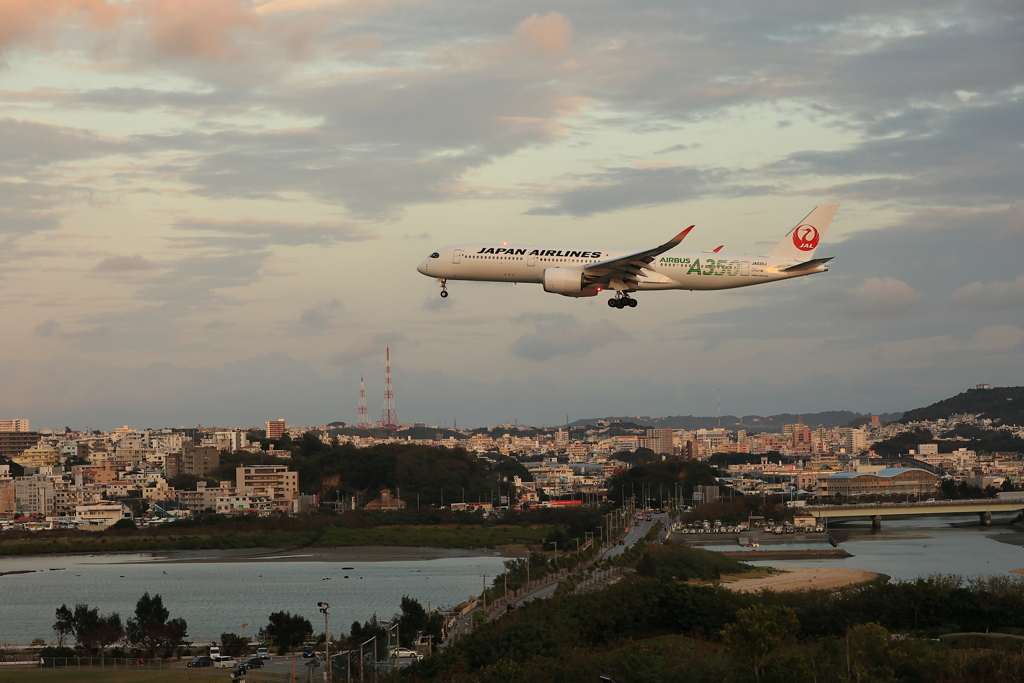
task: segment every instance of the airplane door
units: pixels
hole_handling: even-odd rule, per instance
[[[461,264],[461,256],[464,250],[460,249],[455,249],[453,253],[453,257],[452,264]]]
[[[749,262],[744,260],[741,264],[740,275],[743,276],[749,276],[750,273]]]
[[[531,267],[535,266],[536,260],[536,256],[533,254],[529,254],[527,260],[527,265]]]

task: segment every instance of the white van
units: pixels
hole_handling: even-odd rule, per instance
[[[233,657],[228,656],[224,656],[215,660],[214,664],[214,668],[235,668],[236,662]]]
[[[220,650],[218,646],[211,646],[209,650],[209,656],[216,661],[220,658]]]

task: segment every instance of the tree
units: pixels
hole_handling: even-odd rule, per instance
[[[220,642],[222,653],[234,657],[240,657],[248,654],[248,647],[251,639],[247,637],[242,637],[232,633],[222,633],[220,636]]]
[[[285,610],[269,614],[268,623],[263,630],[265,637],[269,640],[283,653],[300,644],[314,632],[311,622],[300,615],[293,615]]]
[[[847,630],[846,635],[847,674],[849,679],[858,683],[888,683],[896,680],[893,667],[895,663],[889,640],[889,632],[879,624],[873,623],[858,624]]]
[[[727,650],[754,673],[755,681],[760,683],[765,663],[782,644],[787,636],[799,628],[799,622],[793,608],[757,604],[750,608],[737,611],[737,621],[728,625],[721,631]]]
[[[53,628],[58,634],[58,647],[64,647],[67,637],[74,634],[75,630],[75,624],[74,615],[70,608],[65,604],[56,609],[56,617],[57,621],[54,623]]]
[[[93,636],[96,647],[98,648],[102,663],[105,651],[109,647],[120,641],[125,637],[126,633],[118,613],[112,613],[102,617],[101,616],[96,624]]]
[[[401,600],[401,613],[396,615],[399,628],[399,644],[404,647],[411,648],[417,636],[427,628],[428,622],[428,614],[419,601],[404,595]]]
[[[74,612],[63,603],[56,611],[57,620],[53,627],[59,634],[59,647],[62,647],[66,637],[73,634],[77,642],[88,654],[94,648],[98,649],[101,659],[107,648],[124,638],[125,632],[119,614],[115,612],[101,617],[97,608],[89,608],[87,604],[76,604]]]
[[[154,657],[159,648],[164,647],[168,652],[181,645],[187,636],[187,625],[184,619],[179,618],[168,620],[169,611],[164,607],[161,596],[157,594],[151,597],[147,591],[136,604],[135,617],[128,620],[127,627],[128,640],[132,645],[148,652],[150,657]]]

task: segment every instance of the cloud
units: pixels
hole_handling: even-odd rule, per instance
[[[534,332],[524,332],[510,347],[510,352],[518,358],[540,362],[546,361],[559,356],[569,356],[582,357],[594,350],[614,342],[634,341],[633,337],[616,324],[606,320],[584,323],[579,322],[574,316],[561,314],[540,315],[531,314],[518,317],[514,322],[534,325]]]
[[[1018,151],[1024,143],[1024,97],[1000,102],[942,108],[928,107],[905,109],[893,117],[877,119],[866,128],[872,135],[847,149],[835,151],[808,150],[792,153],[782,160],[769,164],[766,170],[829,177],[856,177],[851,181],[838,183],[826,189],[832,196],[870,200],[937,201],[947,205],[957,203],[982,206],[997,202],[1019,202],[1020,187],[1016,180],[1024,175],[1024,161]]]
[[[385,347],[399,344],[407,339],[406,335],[399,332],[383,332],[369,337],[364,337],[354,343],[348,348],[335,356],[331,360],[332,365],[341,366],[373,357],[384,358]]]
[[[152,270],[156,268],[156,264],[137,254],[132,256],[122,256],[118,255],[105,259],[94,266],[93,271],[98,272],[118,273],[144,271]]]
[[[337,319],[337,315],[345,310],[344,305],[337,299],[330,299],[332,300],[320,302],[313,306],[305,309],[300,314],[297,323],[299,327],[315,331],[322,331],[328,328]]]
[[[354,242],[378,239],[379,235],[372,230],[350,223],[333,223],[329,222],[303,223],[251,218],[232,220],[185,218],[176,222],[174,229],[191,233],[210,233],[206,235],[195,235],[188,238],[189,243],[224,246],[243,246],[249,250],[260,249],[272,246],[296,246],[309,245],[330,246],[340,242]]]
[[[537,46],[547,53],[553,55],[566,52],[568,48],[568,43],[572,33],[572,27],[567,18],[557,12],[552,12],[542,17],[535,13],[519,25],[519,35],[528,42]]]
[[[117,10],[106,0],[5,0],[1,8],[3,21],[0,21],[0,51],[17,43],[38,44],[49,38],[54,22],[82,22],[94,28],[105,28],[110,26],[116,18]]]
[[[866,278],[862,284],[847,290],[832,289],[822,291],[817,295],[819,300],[830,303],[832,309],[846,316],[867,317],[898,318],[913,314],[916,308],[922,301],[921,295],[905,282],[889,276]]]
[[[1024,330],[1014,325],[1006,324],[986,327],[972,334],[965,344],[966,349],[973,351],[1005,351],[1018,346],[1024,337]]]
[[[44,338],[52,337],[60,328],[60,324],[58,322],[51,318],[39,324],[34,327],[34,333],[38,336]]]
[[[580,177],[579,183],[574,187],[552,193],[553,203],[525,211],[526,215],[559,215],[588,216],[593,214],[695,199],[708,194],[743,194],[751,189],[729,183],[729,172],[722,169],[704,170],[693,167],[671,166],[649,168],[619,167]]]
[[[150,45],[161,53],[175,57],[206,61],[213,61],[242,58],[243,54],[234,41],[232,34],[243,28],[256,29],[262,24],[259,15],[255,13],[249,0],[145,0],[141,7],[142,14],[147,23]]]
[[[0,120],[0,147],[5,151],[0,157],[0,172],[23,176],[29,171],[35,171],[40,167],[57,162],[82,159],[138,150],[138,145],[98,134],[92,131],[61,125],[7,118]]]
[[[952,296],[952,300],[957,306],[995,310],[1003,310],[1024,307],[1024,274],[1011,281],[996,281],[984,284],[976,281],[957,289]]]

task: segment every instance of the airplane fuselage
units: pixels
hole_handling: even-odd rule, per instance
[[[437,279],[529,283],[542,283],[544,269],[555,268],[583,271],[587,265],[606,261],[631,254],[632,250],[608,250],[589,248],[496,244],[461,244],[443,248],[419,264],[418,272]],[[630,291],[643,291],[679,289],[686,290],[713,290],[737,288],[827,271],[827,265],[818,265],[804,269],[785,272],[799,262],[752,255],[705,252],[669,252],[659,256],[640,271]]]

